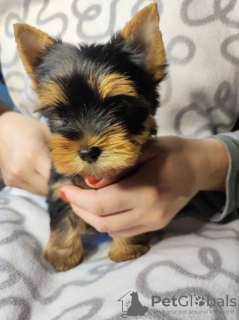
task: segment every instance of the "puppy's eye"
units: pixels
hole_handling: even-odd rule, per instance
[[[70,119],[64,116],[61,116],[61,120],[65,125],[69,123],[70,120],[68,120]]]

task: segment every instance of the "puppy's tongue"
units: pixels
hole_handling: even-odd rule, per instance
[[[86,177],[85,179],[87,183],[88,181],[88,183],[93,185],[98,183],[98,182],[102,180],[102,178],[99,179]]]

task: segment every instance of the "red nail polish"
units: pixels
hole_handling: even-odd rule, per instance
[[[66,195],[65,192],[64,192],[60,190],[59,193],[62,197],[66,199]]]
[[[59,193],[66,201],[70,206],[71,204],[71,202],[67,200],[67,198],[65,192],[64,192],[60,190]]]
[[[93,185],[97,183],[101,180],[101,178],[99,179],[86,177],[86,179],[88,183]]]

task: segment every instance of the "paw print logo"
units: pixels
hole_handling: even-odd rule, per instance
[[[197,298],[196,296],[196,299],[195,304],[201,307],[202,306],[206,303],[205,302],[203,297],[198,296]]]

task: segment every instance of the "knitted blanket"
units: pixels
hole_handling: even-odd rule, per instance
[[[83,263],[77,267],[66,272],[57,273],[45,261],[43,250],[47,243],[49,236],[49,218],[46,212],[44,198],[30,195],[26,192],[18,189],[5,188],[0,198],[0,320],[7,320],[54,320],[77,320],[81,319],[108,320],[120,319],[127,316],[127,312],[132,303],[132,293],[137,292],[139,301],[143,307],[147,307],[147,312],[135,314],[134,319],[194,319],[237,320],[239,315],[239,220],[232,221],[222,224],[207,223],[194,211],[189,210],[180,215],[163,230],[151,233],[150,238],[151,248],[149,253],[135,260],[118,263],[110,261],[107,255],[111,242],[110,237],[105,234],[83,234],[83,242],[85,250],[85,255]]]

